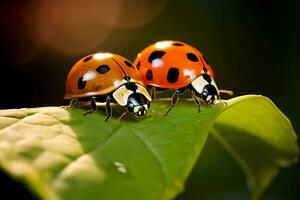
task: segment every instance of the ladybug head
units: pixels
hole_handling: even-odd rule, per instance
[[[209,74],[205,73],[204,73],[191,82],[192,88],[196,96],[200,97],[204,102],[211,104],[215,103],[219,96],[219,92],[217,86],[215,82],[210,76]]]
[[[143,94],[139,93],[132,93],[128,98],[127,107],[129,112],[133,112],[135,116],[139,116],[138,117],[145,115],[150,106],[150,102]]]
[[[133,82],[128,82],[120,87],[116,90],[114,91],[112,95],[116,101],[119,105],[127,107],[127,108],[129,112],[133,112],[136,116],[141,116],[145,115],[150,106],[151,98],[147,91],[144,87],[143,85],[137,84]]]

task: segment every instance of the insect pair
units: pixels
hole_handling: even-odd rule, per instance
[[[69,73],[66,81],[65,94],[64,99],[71,99],[70,106],[74,106],[77,102],[89,102],[91,109],[83,114],[91,113],[97,110],[96,102],[105,102],[106,112],[106,122],[112,115],[111,103],[116,103],[127,108],[127,112],[131,112],[140,117],[146,114],[156,90],[175,89],[170,108],[166,111],[165,116],[169,113],[176,103],[179,95],[187,91],[192,95],[200,111],[200,102],[201,100],[208,104],[214,104],[219,97],[220,93],[214,80],[214,74],[212,69],[203,55],[195,48],[185,43],[177,41],[160,41],[149,46],[139,53],[133,64],[127,59],[117,54],[105,53],[98,53],[86,56],[77,62],[72,68]]]

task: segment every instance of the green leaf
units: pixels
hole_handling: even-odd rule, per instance
[[[297,161],[297,157],[299,153],[297,142],[297,137],[289,120],[284,115],[268,98],[260,96],[245,96],[237,98],[228,101],[229,108],[219,116],[214,125],[211,131],[212,135],[222,144],[237,161],[245,173],[247,178],[247,184],[252,194],[250,199],[258,199],[261,194],[267,187],[278,172],[280,167],[286,167]]]
[[[13,177],[26,185],[33,193],[44,199],[172,199],[183,190],[184,184],[202,149],[211,130],[213,134],[234,156],[241,164],[253,186],[255,193],[257,197],[278,171],[278,164],[289,163],[294,159],[298,152],[295,135],[289,122],[267,98],[259,96],[245,96],[228,101],[228,106],[221,103],[209,108],[202,108],[201,114],[197,112],[197,107],[191,102],[180,101],[168,117],[163,117],[162,113],[167,109],[169,102],[152,102],[151,111],[148,116],[141,120],[136,121],[129,116],[121,121],[117,121],[118,114],[114,113],[115,118],[105,123],[103,109],[96,113],[86,117],[82,116],[84,109],[75,109],[67,110],[57,107],[48,107],[28,109],[17,109],[0,111],[0,167]],[[257,148],[250,150],[245,146],[256,144]],[[113,112],[121,112],[119,107],[115,107]]]
[[[86,117],[82,116],[83,109],[72,109],[68,111],[61,108],[53,107],[1,111],[0,150],[0,162],[2,167],[12,175],[24,182],[35,192],[44,199],[100,199],[149,199],[170,199],[183,190],[183,185],[205,143],[209,130],[217,116],[225,109],[224,105],[220,104],[208,109],[204,109],[200,115],[192,102],[183,102],[178,104],[170,116],[164,118],[161,113],[167,109],[167,104],[162,102],[152,104],[153,110],[150,116],[139,121],[124,119],[120,122],[114,118],[107,123],[104,121],[103,111]]]

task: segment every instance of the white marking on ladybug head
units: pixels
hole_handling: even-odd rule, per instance
[[[159,49],[163,49],[168,47],[172,45],[173,42],[171,41],[162,41],[160,42],[156,42],[154,46]]]
[[[147,91],[145,87],[139,84],[136,84],[138,88],[137,88],[136,92],[139,93],[143,94],[151,103],[152,99]]]
[[[146,103],[144,106],[147,111],[148,109],[148,105]]]
[[[191,83],[194,89],[200,94],[203,92],[204,87],[208,84],[210,84],[202,77],[204,76],[199,76],[199,77],[192,81]]]
[[[95,59],[102,60],[100,59],[110,58],[114,56],[110,53],[96,53],[98,54],[94,54],[93,57]]]
[[[126,106],[128,101],[128,97],[134,92],[130,90],[129,90],[124,86],[126,85],[124,85],[120,87],[114,91],[112,95],[119,105],[124,106]]]
[[[133,112],[136,113],[139,111],[140,106],[136,106],[133,108]]]
[[[211,100],[212,96],[213,95],[208,95],[206,100],[209,101]]]
[[[153,68],[157,68],[163,66],[164,63],[163,60],[159,59],[161,58],[157,58],[153,60],[152,63],[151,62]]]
[[[147,110],[144,105],[140,106],[135,106],[133,109],[133,113],[138,116],[142,116],[146,114]]]
[[[97,74],[96,73],[92,71],[87,71],[89,72],[86,72],[83,76],[82,80],[84,81],[88,81],[95,78]]]

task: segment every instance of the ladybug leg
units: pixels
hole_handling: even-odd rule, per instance
[[[227,100],[222,100],[222,104],[223,102],[226,107],[228,104],[226,101]]]
[[[65,106],[61,106],[62,108],[67,110],[68,109],[72,108],[77,107],[78,103],[79,103],[79,99],[78,98],[74,98],[73,100],[72,98],[69,104],[70,105]]]
[[[112,113],[112,111],[110,103],[112,99],[111,98],[109,95],[106,99],[106,107],[105,105],[106,111],[106,115],[105,122],[107,122],[110,117],[111,119]]]
[[[201,111],[200,106],[200,102],[194,93],[192,93],[193,98],[195,102],[198,107],[198,113],[202,112]]]
[[[186,88],[183,88],[175,90],[174,94],[172,96],[172,100],[171,105],[167,111],[164,115],[165,116],[167,116],[169,112],[170,112],[177,102],[178,98],[179,93],[180,94],[183,94],[185,92]]]
[[[77,98],[75,98],[71,100],[69,106],[69,108],[72,108],[77,106],[79,102],[79,99]]]
[[[127,113],[127,111],[125,111],[118,119],[120,122],[121,120]]]
[[[90,109],[82,114],[84,115],[85,116],[94,112],[97,111],[96,101],[94,97],[93,96],[90,102]]]
[[[155,93],[155,87],[149,87],[148,91],[151,98],[154,99],[156,98]]]

